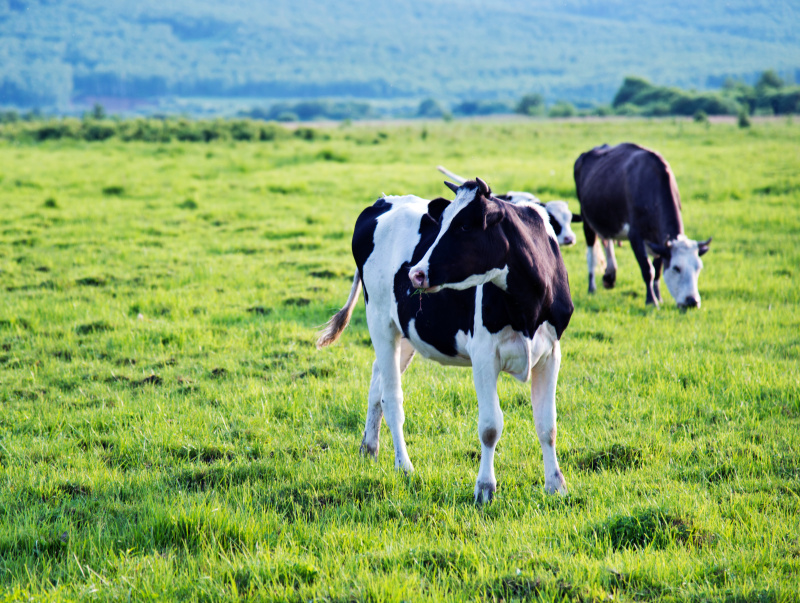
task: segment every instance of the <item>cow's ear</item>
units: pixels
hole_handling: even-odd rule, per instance
[[[485,209],[483,222],[483,226],[484,230],[485,230],[497,224],[503,217],[503,211],[499,207],[492,205],[488,205]]]
[[[582,222],[583,220],[582,215],[573,213],[572,214],[571,222],[576,223]]]
[[[444,183],[453,193],[457,193],[459,186],[451,182],[447,181],[444,181]]]
[[[428,205],[428,214],[437,222],[439,222],[442,214],[445,210],[450,204],[450,201],[444,198],[439,197],[430,201]]]
[[[712,239],[711,237],[705,241],[699,242],[698,243],[698,255],[701,256],[708,252],[709,250],[710,243]]]
[[[654,255],[659,256],[663,258],[668,260],[670,256],[670,249],[668,245],[661,245],[657,244],[647,241],[644,242]]]

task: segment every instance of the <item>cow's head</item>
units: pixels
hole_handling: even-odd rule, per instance
[[[575,244],[577,238],[571,227],[571,222],[582,222],[581,214],[573,214],[569,209],[568,204],[564,201],[557,200],[546,203],[545,208],[550,217],[550,221],[557,238],[559,246],[564,247]]]
[[[456,193],[456,197],[443,212],[440,219],[441,225],[437,238],[420,261],[409,270],[409,276],[412,286],[432,292],[445,288],[462,290],[492,281],[505,290],[505,280],[508,270],[506,263],[509,245],[500,225],[506,211],[503,202],[492,197],[490,188],[480,177],[474,181],[468,181],[459,186],[446,182],[447,186]]]
[[[698,280],[699,274],[703,267],[703,263],[700,257],[708,251],[711,239],[699,242],[687,238],[682,234],[662,245],[647,243],[651,251],[663,259],[663,275],[664,281],[670,293],[675,300],[679,308],[684,309],[692,307],[700,307],[701,302],[698,287]]]

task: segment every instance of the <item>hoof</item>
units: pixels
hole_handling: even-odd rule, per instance
[[[603,285],[605,289],[610,289],[614,288],[616,279],[616,274],[604,274],[602,278]]]
[[[474,494],[474,500],[475,504],[488,504],[493,500],[496,489],[496,484],[485,483],[476,483]]]
[[[553,494],[557,493],[563,496],[567,496],[568,492],[565,480],[560,470],[557,470],[553,475],[548,477],[545,482],[545,490],[547,494]]]
[[[395,469],[400,472],[404,473],[407,476],[414,473],[414,469],[413,465],[409,459],[404,462],[396,459],[395,464]]]
[[[379,444],[375,444],[375,447],[371,446],[362,440],[359,451],[362,456],[367,457],[371,457],[377,461],[379,449]]]

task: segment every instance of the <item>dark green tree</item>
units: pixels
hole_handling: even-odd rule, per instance
[[[543,115],[545,108],[545,104],[543,96],[537,93],[523,95],[515,108],[515,112],[524,115]]]

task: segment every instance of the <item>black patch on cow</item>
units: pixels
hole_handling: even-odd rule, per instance
[[[431,255],[428,277],[431,287],[447,283],[453,284],[462,282],[470,276],[483,274],[493,269],[503,268],[508,251],[499,225],[508,207],[515,207],[497,199],[481,197],[476,186],[476,194],[473,200],[466,204],[453,218],[447,231],[441,237]]]
[[[562,230],[562,226],[559,222],[553,215],[548,212],[549,220],[552,227],[556,236],[560,235]],[[546,211],[546,206],[545,209]]]
[[[446,208],[450,205],[451,201],[441,197],[439,197],[430,201],[428,205],[428,215],[433,218],[436,223],[440,222],[442,213],[444,212]]]
[[[429,213],[422,217],[419,228],[420,240],[415,248],[410,262],[404,263],[396,273],[394,279],[394,290],[400,323],[404,336],[409,337],[409,327],[411,320],[415,320],[415,330],[420,338],[441,353],[453,357],[457,356],[456,335],[461,331],[471,334],[473,330],[475,307],[475,288],[461,291],[447,289],[431,294],[417,291],[412,285],[408,275],[410,268],[419,262],[436,239],[440,229],[440,222],[431,218],[431,203],[429,207]]]
[[[371,206],[363,210],[356,221],[352,242],[352,252],[361,277],[364,292],[365,302],[368,302],[368,293],[363,278],[363,268],[365,263],[373,251],[375,246],[374,235],[378,218],[392,208],[392,204],[384,198],[380,198]]]
[[[504,233],[508,240],[509,254],[509,272],[506,292],[492,284],[484,285],[482,309],[484,326],[492,333],[497,333],[508,325],[531,339],[540,325],[546,321],[553,325],[559,338],[567,327],[574,309],[570,293],[568,279],[557,241],[547,234],[544,223],[537,211],[526,206],[514,206],[505,222]]]

